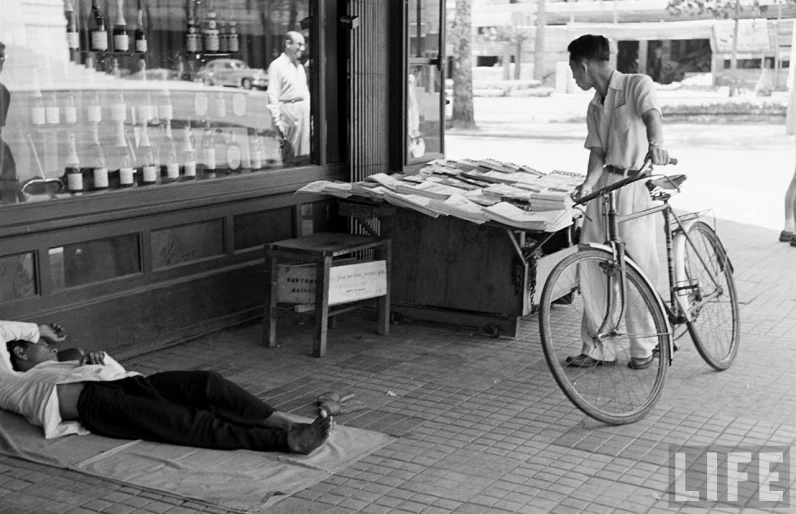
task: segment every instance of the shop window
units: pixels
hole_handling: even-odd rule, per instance
[[[437,0],[409,0],[407,4],[408,24],[408,69],[406,83],[406,142],[406,163],[424,162],[442,155],[445,108],[444,73],[441,39],[444,2]]]
[[[241,0],[65,0],[41,3],[30,0],[4,0],[0,28],[5,60],[0,62],[0,198],[3,203],[90,195],[109,190],[121,195],[128,188],[227,179],[254,172],[263,173],[317,162],[317,153],[312,146],[311,78],[316,61],[310,58],[313,40],[310,0],[271,2]]]
[[[31,297],[37,295],[37,286],[34,272],[35,268],[35,255],[31,252],[0,257],[0,303]]]
[[[224,256],[224,245],[223,220],[219,219],[158,230],[152,232],[151,240],[153,269],[157,270],[168,267],[185,264],[216,256]]]
[[[113,279],[139,273],[141,272],[140,253],[140,244],[138,234],[125,235],[66,245],[49,249],[49,261],[51,272],[52,287],[55,291],[64,289]]]

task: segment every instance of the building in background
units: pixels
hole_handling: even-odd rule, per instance
[[[556,62],[567,61],[566,45],[573,39],[585,33],[603,34],[611,40],[614,63],[619,71],[649,73],[656,82],[664,84],[681,80],[695,74],[711,73],[714,84],[725,84],[730,78],[730,66],[734,22],[730,19],[714,19],[708,12],[698,16],[670,14],[665,0],[600,0],[548,1],[544,5],[545,28],[544,39],[544,80],[549,86],[555,83]],[[532,78],[535,48],[537,0],[473,0],[473,53],[477,67],[504,67],[503,78],[518,78],[515,70],[519,57],[523,78]],[[771,82],[782,89],[787,79],[796,7],[791,4],[764,0],[757,11],[746,5],[740,14],[736,79],[752,85],[758,80],[764,67],[770,70]]]

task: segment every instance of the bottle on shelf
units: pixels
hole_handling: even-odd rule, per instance
[[[230,130],[226,143],[227,144],[226,151],[226,166],[228,170],[228,173],[240,173],[244,171],[243,169],[242,154],[241,146],[238,141],[236,133],[232,130]]]
[[[149,147],[142,148],[142,164],[141,185],[153,185],[157,183],[159,169],[154,149],[151,146]]]
[[[228,41],[227,45],[229,53],[235,53],[239,52],[240,48],[240,38],[238,30],[238,25],[236,21],[231,21],[229,25],[229,30],[227,36]]]
[[[225,175],[230,173],[230,169],[227,160],[227,149],[229,144],[228,142],[226,133],[220,128],[216,127],[213,131],[212,137],[215,149],[216,163],[216,172],[221,175]]]
[[[115,122],[125,122],[127,117],[127,106],[122,91],[118,90],[114,95],[113,102],[110,107],[110,119]]]
[[[145,121],[140,123],[142,124],[138,128],[138,147],[152,147],[151,140],[149,134],[149,128]]]
[[[166,79],[159,81],[161,86],[157,95],[158,106],[157,104],[158,116],[161,120],[169,121],[174,118],[172,101],[171,100],[171,94]]]
[[[181,148],[182,164],[182,175],[185,180],[194,180],[196,176],[197,167],[195,149],[195,142],[190,120],[188,121],[185,127]]]
[[[77,123],[77,108],[75,96],[74,91],[70,91],[66,99],[66,104],[64,107],[64,117],[66,125],[73,125]]]
[[[269,168],[283,165],[282,164],[282,154],[280,138],[275,132],[271,132],[267,137],[262,137],[263,145],[263,153],[265,157],[265,165]]]
[[[208,120],[205,125],[202,136],[201,149],[201,159],[199,165],[199,170],[202,174],[202,178],[215,178],[216,174],[216,150],[213,131]]]
[[[187,26],[185,36],[185,48],[187,53],[198,53],[202,51],[202,47],[201,36],[197,24],[195,0],[189,0],[187,11]]]
[[[144,23],[144,12],[142,4],[143,0],[139,0],[137,14],[137,25],[134,34],[135,52],[142,53],[146,53],[148,50],[148,43],[146,33],[146,27]]]
[[[90,123],[99,124],[102,120],[102,110],[99,97],[99,92],[95,90],[91,95],[88,106],[86,108],[86,120]]]
[[[88,22],[87,24],[90,37],[90,50],[100,52],[104,52],[108,50],[108,35],[105,15],[100,5],[100,0],[92,0],[92,5],[91,10],[88,16]]]
[[[77,193],[81,193],[84,191],[83,176],[76,148],[76,141],[75,134],[70,132],[68,139],[68,143],[69,149],[65,164],[65,170],[67,191],[74,194]]]
[[[111,66],[108,72],[111,75],[118,79],[122,78],[121,77],[121,70],[119,65],[119,61],[117,57],[113,57],[111,60]]]
[[[76,51],[80,50],[79,31],[77,21],[77,17],[74,10],[74,5],[72,0],[66,0],[65,3],[66,31],[68,48],[71,50]]]
[[[60,121],[60,107],[58,104],[58,100],[55,92],[51,91],[48,95],[48,99],[47,104],[45,109],[45,113],[46,123],[49,125],[57,125]]]
[[[226,23],[222,20],[218,22],[219,29],[219,33],[218,37],[219,41],[219,53],[228,53],[228,43],[226,27]]]
[[[134,187],[134,179],[135,169],[133,166],[133,162],[128,150],[122,158],[121,157],[119,172],[118,170],[119,187],[123,188]]]
[[[263,167],[263,151],[259,131],[255,129],[249,129],[249,133],[250,165],[252,171],[260,171]]]
[[[204,31],[204,51],[210,53],[218,53],[220,49],[219,36],[219,32],[217,24],[217,16],[211,2],[210,8],[207,14],[205,30]]]
[[[109,188],[109,182],[108,169],[103,149],[99,137],[99,124],[91,124],[92,133],[91,154],[93,162],[92,167],[93,189],[98,190],[104,190]]]
[[[180,175],[180,166],[177,154],[177,151],[175,143],[173,139],[169,139],[166,144],[166,155],[165,162],[162,168],[161,173],[162,182],[166,183],[179,181]]]
[[[116,0],[116,16],[112,30],[114,47],[114,51],[125,53],[129,51],[129,36],[126,21],[124,17],[124,0]]]

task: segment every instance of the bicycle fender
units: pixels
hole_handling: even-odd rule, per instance
[[[685,246],[687,242],[685,235],[698,220],[694,219],[682,223],[681,230],[678,230],[673,239],[672,247],[672,252],[674,264],[675,287],[681,287],[687,285],[687,281],[685,269]],[[691,321],[691,318],[687,295],[678,291],[675,296],[680,306],[681,310],[687,321]]]
[[[682,230],[678,230],[677,234],[673,237],[673,255],[675,270],[675,287],[688,286],[685,269],[685,245],[688,243],[685,235],[691,229],[693,225],[701,221],[697,218],[682,223]],[[721,239],[716,235],[716,241],[719,246],[719,250],[724,258],[727,266],[732,274],[734,274],[734,268]],[[686,294],[677,294],[675,295],[687,320],[691,321]],[[715,233],[715,229],[706,224]]]
[[[664,320],[666,324],[666,329],[669,336],[670,358],[669,356],[670,366],[673,359],[673,348],[672,329],[662,297],[655,287],[651,288],[656,292],[655,299],[661,312],[664,313]],[[612,255],[611,249],[608,245],[599,243],[592,243],[588,242],[578,244],[579,250],[592,249],[603,251]],[[627,253],[625,263],[634,270],[644,279],[650,284],[654,284],[646,274]]]

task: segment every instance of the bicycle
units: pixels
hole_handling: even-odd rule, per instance
[[[584,413],[607,424],[623,424],[635,422],[647,414],[659,400],[676,347],[675,341],[688,332],[702,358],[717,371],[728,369],[737,355],[740,337],[739,310],[731,263],[717,233],[701,219],[702,211],[678,216],[669,205],[669,199],[679,191],[686,175],[651,175],[652,165],[646,160],[641,170],[588,195],[574,200],[578,207],[598,198],[604,202],[607,238],[604,244],[585,243],[555,266],[546,280],[539,305],[540,329],[545,358],[558,384],[572,403]],[[665,301],[626,250],[618,235],[618,224],[658,213],[663,213],[668,267],[669,302]],[[653,199],[663,203],[639,212],[617,216],[616,190],[645,178]],[[593,337],[584,329],[587,341],[610,357],[613,350],[614,359],[588,361],[591,365],[572,367],[565,358],[582,354],[583,340],[581,333],[584,307],[596,312]],[[633,348],[653,350],[652,364],[645,369],[634,369],[629,365]],[[684,324],[686,329],[675,336],[672,326],[681,329]],[[636,314],[628,322],[628,310]]]

